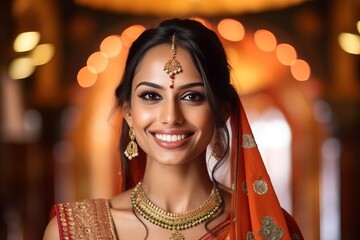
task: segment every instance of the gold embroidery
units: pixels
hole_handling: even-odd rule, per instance
[[[265,194],[268,190],[268,188],[267,183],[263,180],[256,180],[255,182],[254,180],[253,187],[254,191],[258,194],[261,195]]]
[[[174,230],[171,234],[169,238],[169,240],[185,240],[184,236],[177,230]]]
[[[247,231],[246,240],[255,240],[254,234],[250,231],[248,233]]]
[[[109,204],[107,200],[86,200],[82,201],[69,203],[58,204],[59,215],[60,223],[62,230],[63,238],[67,240],[73,239],[96,240],[94,239],[114,240],[118,238],[116,238],[115,229],[111,217],[110,209],[109,208]]]
[[[248,149],[246,148],[251,148],[256,147],[256,143],[254,137],[250,134],[244,134],[242,138],[243,142],[242,147]]]
[[[279,240],[284,236],[284,232],[283,231],[280,227],[276,225],[272,219],[271,217],[265,216],[264,218],[263,216],[260,232],[259,234],[265,238],[265,240]]]

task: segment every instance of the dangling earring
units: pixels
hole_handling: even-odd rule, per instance
[[[134,127],[130,127],[129,132],[130,141],[128,145],[127,146],[126,150],[124,152],[125,156],[130,160],[135,157],[138,156],[138,148],[137,143],[133,140],[135,140],[135,132],[133,128]]]

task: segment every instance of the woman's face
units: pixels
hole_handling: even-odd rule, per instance
[[[132,87],[131,104],[125,104],[123,110],[125,118],[128,124],[134,128],[137,142],[147,155],[148,160],[153,160],[166,165],[175,165],[182,164],[197,159],[203,159],[205,156],[205,150],[212,138],[214,129],[214,122],[212,112],[205,96],[205,91],[201,77],[193,63],[191,56],[184,50],[178,47],[176,57],[182,66],[183,71],[175,75],[174,88],[169,87],[170,80],[169,76],[163,69],[164,64],[172,57],[171,46],[167,44],[162,44],[148,50],[138,67],[133,80]]]

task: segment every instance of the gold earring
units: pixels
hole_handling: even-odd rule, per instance
[[[130,141],[128,145],[127,146],[126,150],[124,152],[125,156],[130,160],[135,157],[138,156],[138,148],[137,143],[133,140],[135,140],[135,132],[133,128],[134,127],[130,127],[129,132]]]

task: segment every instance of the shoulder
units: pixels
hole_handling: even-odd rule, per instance
[[[73,202],[62,203],[54,204],[50,215],[51,219],[45,231],[44,239],[61,239],[64,237],[71,237],[83,236],[89,234],[93,234],[93,230],[99,229],[98,226],[102,225],[107,226],[106,231],[99,233],[102,236],[114,235],[114,230],[110,210],[109,200],[101,199],[95,199],[91,200],[85,200]]]
[[[110,206],[111,212],[118,237],[118,239],[144,239],[144,236],[146,236],[146,231],[143,224],[137,217],[133,210],[131,202],[131,190],[130,190],[119,194],[119,195],[113,197],[110,201]]]
[[[127,222],[131,221],[134,217],[132,205],[131,200],[131,190],[120,193],[120,194],[117,195],[110,199],[109,203],[112,216],[115,223],[115,225],[119,225],[122,222]],[[133,220],[137,221],[137,218]]]
[[[68,209],[79,211],[88,208],[92,208],[96,206],[100,206],[105,208],[109,208],[109,200],[105,199],[86,199],[84,200],[71,202],[61,203],[54,204],[52,211],[52,214],[54,214],[58,211],[63,211],[70,210]]]
[[[60,239],[59,234],[59,230],[56,217],[53,217],[49,222],[46,228],[44,233],[43,240],[56,240]]]
[[[110,199],[110,207],[114,209],[121,209],[123,210],[132,209],[131,200],[131,191],[133,190],[128,190],[126,191],[121,193],[117,195]]]
[[[76,221],[80,222],[89,218],[87,217],[94,217],[101,216],[110,217],[110,205],[109,200],[105,199],[87,199],[73,202],[61,203],[55,204],[51,212],[51,217],[56,216],[60,222],[72,222]]]

